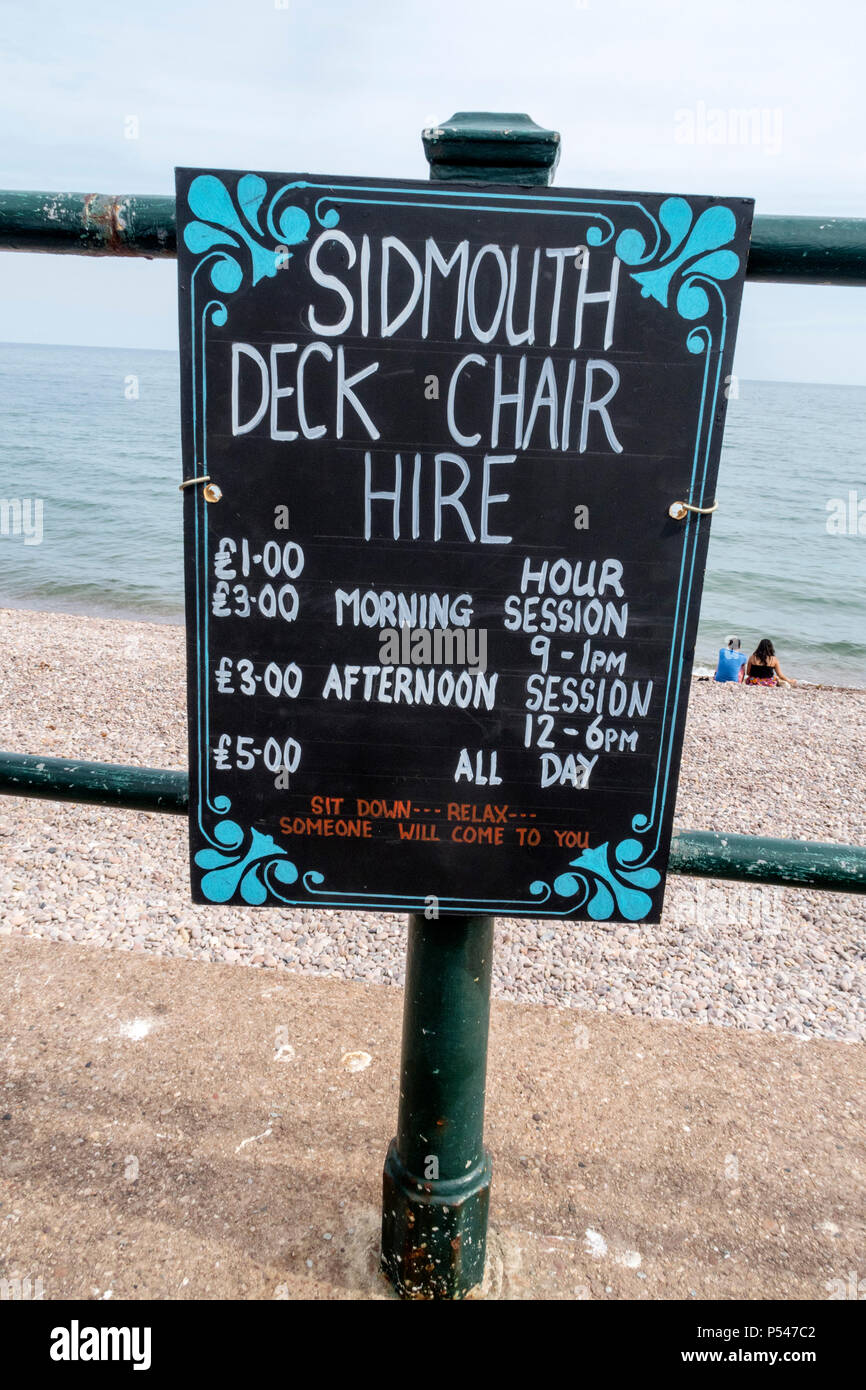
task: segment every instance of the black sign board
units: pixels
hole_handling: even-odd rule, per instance
[[[177,182],[189,681],[192,888],[196,902],[655,921],[660,914],[709,527],[712,506],[752,211],[751,200],[179,169]]]

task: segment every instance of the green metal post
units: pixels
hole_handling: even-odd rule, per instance
[[[454,916],[431,920],[413,914],[409,920],[398,1126],[386,1158],[383,1181],[382,1268],[402,1298],[461,1299],[483,1280],[492,1163],[482,1144],[493,942],[492,916]],[[559,154],[559,134],[539,127],[523,114],[458,113],[442,126],[424,130],[423,141],[432,179],[537,184],[551,183]]]
[[[405,989],[398,1130],[386,1157],[383,1186],[382,1268],[403,1298],[459,1299],[480,1283],[484,1273],[491,1162],[482,1144],[493,941],[493,917],[461,916],[431,921],[414,914],[410,916]]]

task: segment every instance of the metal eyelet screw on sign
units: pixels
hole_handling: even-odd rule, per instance
[[[681,520],[685,518],[689,512],[701,514],[709,514],[715,512],[718,507],[718,500],[711,505],[713,506],[701,508],[681,501],[676,501],[669,506],[668,513],[672,519]]]
[[[203,475],[183,481],[179,486],[179,490],[183,491],[185,488],[202,483],[207,484],[203,489],[203,496],[207,502],[212,503],[219,501],[222,496],[222,492],[218,485],[210,481],[210,475]]]

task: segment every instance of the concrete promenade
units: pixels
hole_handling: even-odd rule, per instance
[[[376,1271],[381,1167],[395,1125],[402,995],[395,989],[249,968],[141,955],[18,937],[0,940],[0,990],[6,1019],[0,1049],[0,1278],[41,1279],[45,1298],[367,1299],[390,1296]],[[862,1270],[864,1140],[859,1115],[866,1049],[857,1044],[494,1001],[486,1137],[494,1162],[490,1248],[483,1297],[512,1299],[823,1299]]]

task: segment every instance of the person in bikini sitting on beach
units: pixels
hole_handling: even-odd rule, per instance
[[[766,686],[775,686],[785,683],[796,686],[796,681],[782,673],[771,639],[763,638],[747,661],[744,680],[746,684]]]

